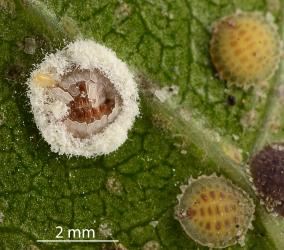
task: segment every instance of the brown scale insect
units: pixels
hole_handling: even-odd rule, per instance
[[[266,207],[269,211],[273,211],[282,216],[284,216],[284,143],[274,144],[265,146],[262,150],[253,156],[250,162],[250,171],[253,181],[255,187],[259,196],[264,202]]]

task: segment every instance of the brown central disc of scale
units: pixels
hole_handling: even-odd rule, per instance
[[[104,102],[97,107],[93,107],[93,103],[89,98],[87,92],[86,86],[86,82],[84,81],[80,81],[75,84],[75,86],[79,89],[79,93],[78,95],[74,97],[74,100],[70,102],[68,106],[70,107],[69,117],[72,121],[76,121],[80,123],[86,122],[88,124],[94,122],[95,120],[99,120],[105,115],[109,115],[112,111],[115,105],[115,99],[106,98]]]
[[[53,97],[65,103],[68,108],[68,113],[62,120],[68,130],[74,137],[81,138],[87,138],[94,134],[99,133],[111,123],[114,121],[120,112],[122,104],[122,99],[112,82],[100,71],[98,69],[90,70],[81,70],[75,69],[70,72],[62,76],[56,87],[52,88],[49,90]]]

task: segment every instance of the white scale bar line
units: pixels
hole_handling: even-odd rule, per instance
[[[76,243],[76,242],[78,243],[82,242],[83,244],[83,242],[87,243],[85,242],[94,243],[116,243],[120,241],[118,240],[37,240],[37,242],[46,243],[73,243],[71,242]]]

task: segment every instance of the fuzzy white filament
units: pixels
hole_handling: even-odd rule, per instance
[[[93,157],[99,155],[107,154],[115,150],[124,143],[127,138],[128,130],[132,127],[136,117],[139,113],[138,100],[138,89],[133,77],[126,64],[116,57],[115,53],[109,49],[91,40],[79,40],[70,44],[62,50],[50,55],[46,56],[43,62],[32,73],[30,78],[27,83],[29,87],[29,96],[36,124],[45,140],[50,144],[51,150],[60,154],[75,155],[89,157]],[[75,99],[79,99],[79,103],[88,100],[90,116],[77,117],[76,109],[70,116],[71,105],[69,104]],[[101,110],[99,105],[103,105],[108,97],[113,106],[105,108],[109,113],[103,114],[97,119],[93,118],[96,109]],[[84,82],[85,92],[78,92],[78,83]],[[86,118],[88,122],[81,122]]]

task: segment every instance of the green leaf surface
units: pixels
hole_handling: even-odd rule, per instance
[[[244,249],[263,250],[284,249],[284,223],[282,219],[268,214],[260,204],[251,186],[247,172],[247,162],[251,155],[269,142],[283,140],[284,117],[282,109],[284,92],[281,84],[284,80],[284,66],[282,62],[274,78],[263,86],[245,91],[236,87],[227,87],[226,83],[219,80],[211,64],[208,48],[211,35],[210,29],[213,22],[238,10],[268,12],[273,15],[283,38],[284,18],[284,2],[280,0],[147,0],[140,1],[128,0],[40,0],[0,0],[0,139],[0,249],[114,249],[119,246],[108,244],[48,244],[36,243],[37,239],[54,239],[58,232],[57,226],[63,226],[65,239],[69,228],[95,228],[98,239],[118,239],[126,249],[149,249],[149,242],[155,242],[162,249],[206,249],[188,238],[173,215],[180,186],[191,176],[208,175],[215,172],[228,178],[248,192],[255,201],[257,208],[254,229],[247,234],[244,247],[235,246],[228,249]],[[70,158],[52,153],[36,128],[26,92],[26,80],[36,63],[40,62],[46,53],[54,52],[76,37],[91,38],[113,49],[129,66],[135,74],[141,90],[141,116],[136,122],[127,142],[117,151],[107,156],[89,160],[78,156]],[[155,93],[165,86],[179,87],[179,93],[161,102]],[[230,106],[227,101],[229,95],[236,97],[236,105]]]

